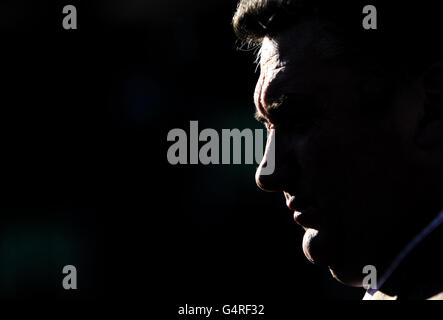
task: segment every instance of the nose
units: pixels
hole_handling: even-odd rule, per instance
[[[265,191],[272,192],[284,191],[287,187],[291,178],[293,179],[291,173],[293,169],[290,164],[295,165],[295,162],[291,161],[288,149],[282,141],[281,136],[277,142],[275,130],[271,130],[267,139],[266,149],[262,160],[256,172],[255,177],[256,183],[258,187]]]

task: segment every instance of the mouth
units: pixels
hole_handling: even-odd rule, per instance
[[[321,225],[321,221],[319,212],[318,208],[313,205],[312,202],[305,198],[298,197],[292,196],[285,192],[286,204],[289,209],[294,212],[294,221],[305,229],[314,229],[318,230]]]

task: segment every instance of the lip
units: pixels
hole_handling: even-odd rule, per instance
[[[297,211],[301,212],[310,207],[310,205],[306,199],[299,197],[297,197],[297,201],[295,196],[292,196],[288,195],[286,202],[287,207],[292,211]]]
[[[297,200],[295,200],[295,196],[288,196],[286,200],[286,204],[289,209],[294,212],[294,221],[305,229],[319,229],[321,221],[320,220],[320,216],[318,213],[318,209],[310,204],[310,202],[305,198],[297,197]]]
[[[293,217],[294,217],[294,221],[305,229],[314,229],[318,230],[319,229],[321,224],[320,217],[318,213],[316,208],[312,207],[310,207],[306,209],[300,212],[301,211],[295,211]]]

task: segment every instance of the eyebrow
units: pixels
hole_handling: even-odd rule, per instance
[[[270,122],[269,119],[260,112],[257,110],[255,113],[254,118],[258,121],[262,123],[268,123]]]
[[[254,117],[257,121],[266,125],[268,124],[272,124],[275,120],[274,117],[263,108],[263,110],[256,110]],[[272,112],[275,112],[278,107],[283,103],[279,102],[275,102],[271,104],[268,109]]]
[[[316,95],[310,92],[306,93],[296,92],[288,92],[290,93],[281,94],[272,99],[272,101],[268,101],[268,105],[267,109],[258,108],[255,113],[255,119],[260,122],[266,124],[278,122],[285,119],[287,116],[281,113],[283,106],[288,104],[293,105],[294,109],[292,110],[293,114],[303,117],[308,114],[316,114],[319,112],[323,112],[319,108],[316,99]]]
[[[268,110],[272,112],[274,112],[286,102],[288,96],[285,94],[281,94],[281,95],[271,101],[268,102]],[[272,122],[272,118],[270,113],[266,112],[266,109],[262,107],[257,110],[256,109],[255,116],[254,116],[256,120],[262,123],[268,123]]]

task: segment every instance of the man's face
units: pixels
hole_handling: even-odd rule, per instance
[[[254,95],[258,118],[265,122],[269,130],[268,138],[275,143],[275,169],[272,175],[261,175],[262,166],[269,160],[265,157],[256,174],[257,183],[263,190],[283,192],[289,209],[294,213],[294,218],[305,230],[303,249],[306,256],[311,261],[329,266],[336,278],[351,285],[360,285],[363,275],[362,270],[365,265],[375,265],[380,273],[410,236],[413,229],[422,222],[416,204],[426,201],[429,178],[428,173],[420,168],[420,151],[415,147],[414,136],[423,102],[423,95],[419,85],[413,81],[395,87],[385,79],[380,79],[340,58],[341,51],[340,46],[327,39],[332,39],[314,23],[304,22],[272,39],[264,38],[261,50],[261,72]]]

